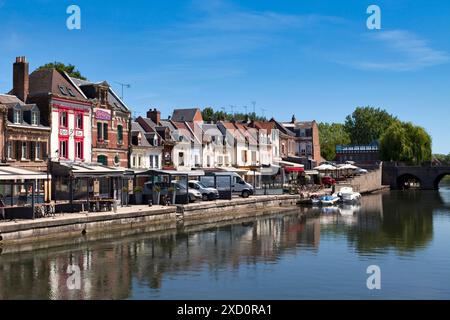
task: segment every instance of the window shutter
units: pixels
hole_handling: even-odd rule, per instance
[[[36,142],[33,141],[29,143],[30,152],[29,150],[30,157],[30,160],[33,161],[35,160],[35,154]]]
[[[21,141],[15,141],[15,148],[16,156],[16,160],[21,160]]]
[[[41,158],[44,160],[47,159],[47,144],[45,143],[41,143],[41,156],[42,154]]]

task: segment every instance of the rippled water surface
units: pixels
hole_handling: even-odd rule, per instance
[[[383,193],[364,197],[360,206],[348,206],[328,210],[302,208],[297,210],[215,226],[207,229],[186,227],[156,235],[147,233],[96,241],[82,241],[78,244],[43,250],[16,252],[3,248],[0,257],[0,299],[34,298],[39,299],[217,299],[408,299],[450,299],[450,184],[442,184],[439,192],[412,191]],[[367,276],[366,270],[369,265],[378,265],[381,270],[381,290],[368,290],[366,284]],[[67,285],[70,275],[66,273],[69,263],[80,267],[80,289],[71,290]]]

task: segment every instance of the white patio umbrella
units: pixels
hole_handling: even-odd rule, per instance
[[[321,171],[325,171],[325,174],[327,174],[327,172],[332,171],[334,171],[338,169],[334,166],[329,164],[322,164],[314,168],[314,170]]]
[[[358,169],[358,167],[351,164],[345,164],[341,166],[337,169],[340,170],[354,170]]]
[[[348,175],[350,170],[354,170],[358,169],[358,167],[351,164],[345,164],[340,166],[339,165],[338,170],[344,171],[345,170],[347,175]]]
[[[314,168],[314,170],[323,171],[333,171],[337,169],[337,168],[329,164],[322,164]]]

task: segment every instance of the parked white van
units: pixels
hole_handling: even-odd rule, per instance
[[[214,172],[213,174],[217,176],[231,176],[231,189],[233,193],[237,193],[241,195],[244,199],[248,197],[254,193],[254,189],[252,185],[248,183],[237,174],[238,173],[232,172]],[[226,186],[222,186],[220,185],[226,183],[222,180],[218,180],[217,185],[218,188],[223,187],[228,187]]]

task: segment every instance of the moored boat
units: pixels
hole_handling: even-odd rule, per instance
[[[340,199],[339,197],[332,195],[328,195],[326,196],[322,196],[324,197],[320,198],[320,201],[322,205],[332,205],[337,204],[337,203]]]
[[[361,194],[353,191],[353,188],[349,187],[343,187],[339,192],[338,194],[342,200],[344,202],[349,203],[358,202],[361,198]]]

